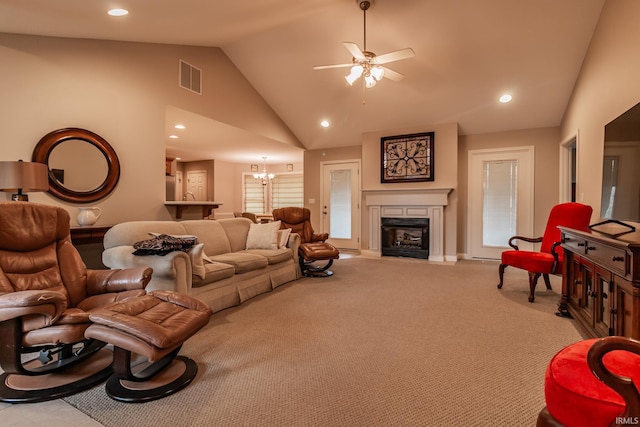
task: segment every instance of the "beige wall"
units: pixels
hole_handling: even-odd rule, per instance
[[[169,219],[171,214],[164,206],[164,151],[165,107],[172,105],[297,146],[298,141],[219,49],[211,48],[69,39],[0,34],[0,57],[2,61],[0,88],[3,98],[0,109],[3,137],[0,141],[0,160],[30,159],[33,148],[41,137],[52,130],[70,126],[83,127],[98,133],[110,142],[120,156],[122,174],[117,189],[111,196],[97,203],[104,211],[99,223],[107,224],[136,219]],[[640,2],[633,0],[607,0],[560,128],[533,129],[495,134],[461,136],[458,144],[457,124],[433,125],[366,133],[350,147],[304,152],[305,204],[311,209],[315,228],[320,214],[319,204],[308,204],[309,199],[320,200],[320,163],[324,160],[362,159],[362,189],[367,190],[399,186],[405,188],[454,187],[446,217],[446,256],[465,251],[466,209],[466,151],[473,149],[518,145],[536,146],[535,231],[541,231],[541,219],[558,199],[558,143],[578,133],[577,195],[579,200],[594,206],[594,217],[599,214],[604,125],[640,100],[640,81],[636,72],[640,65],[637,47],[640,43],[640,28],[636,22],[640,12]],[[383,184],[379,182],[379,137],[426,131],[436,131],[434,183]],[[233,185],[218,186],[218,178],[249,172],[248,165],[235,165],[218,162],[215,168],[214,198],[225,203],[221,211],[226,214],[241,209],[241,180],[233,178]],[[177,64],[179,57],[203,69],[205,93],[200,97],[177,87]],[[67,207],[74,218],[77,212],[76,205],[61,202],[44,193],[33,193],[30,200]],[[363,209],[362,229],[366,229],[366,213]],[[0,193],[0,200],[9,199],[9,194]]]
[[[602,163],[604,132],[604,125],[640,101],[640,78],[637,73],[640,66],[640,56],[637,51],[640,44],[640,27],[637,20],[640,15],[640,2],[633,0],[607,0],[604,6],[590,46],[561,126],[561,139],[566,139],[578,133],[577,172],[576,192],[578,200],[590,205],[594,208],[594,216],[592,222],[599,220],[602,174]]]
[[[368,132],[363,134],[362,158],[362,190],[424,189],[449,188],[453,189],[448,198],[449,203],[445,210],[444,224],[445,228],[444,254],[447,259],[455,259],[457,252],[457,226],[456,222],[458,205],[458,123],[448,123],[446,124],[426,125],[418,127],[393,129],[375,132]],[[400,183],[381,183],[380,175],[381,149],[381,137],[434,131],[434,181],[430,182]],[[368,213],[363,208],[362,225],[362,230],[368,230]],[[368,248],[368,236],[363,235],[362,249]]]
[[[119,157],[122,171],[117,188],[110,196],[91,205],[101,206],[103,213],[97,224],[109,224],[136,219],[170,219],[173,212],[165,208],[165,108],[171,105],[295,146],[302,146],[299,142],[219,48],[212,48],[0,34],[0,91],[2,98],[0,105],[0,123],[3,133],[0,143],[0,160],[30,159],[33,149],[40,138],[52,130],[68,127],[86,128],[102,136],[113,146]],[[178,87],[178,59],[183,59],[203,70],[203,95],[194,94]],[[45,193],[32,193],[29,200],[67,208],[73,220],[77,214],[77,205],[60,201]],[[0,193],[0,200],[9,200],[10,193]]]
[[[449,196],[449,205],[446,209],[445,220],[445,255],[450,256],[456,256],[456,219],[458,178],[457,174],[458,164],[457,160],[458,130],[456,123],[451,123],[408,128],[391,129],[382,131],[364,133],[362,139],[362,146],[358,145],[334,149],[318,150],[310,150],[305,152],[304,162],[305,172],[305,206],[310,209],[313,226],[317,231],[321,230],[320,190],[321,186],[321,163],[330,161],[361,160],[361,186],[363,191],[370,190],[416,189],[427,188],[454,188],[453,192]],[[434,142],[434,174],[435,180],[431,182],[380,184],[380,137],[425,132],[435,131]],[[361,201],[361,249],[368,249],[368,237],[365,232],[368,228],[368,212]],[[316,203],[310,204],[308,199],[315,199]]]
[[[532,237],[542,236],[550,210],[559,200],[559,151],[558,147],[559,137],[559,129],[554,127],[474,135],[461,135],[458,154],[459,158],[458,216],[457,220],[458,228],[458,252],[464,255],[467,251],[466,241],[467,225],[468,171],[467,164],[469,151],[487,149],[524,146],[533,146],[535,155],[534,180],[534,230],[535,236],[527,236]]]

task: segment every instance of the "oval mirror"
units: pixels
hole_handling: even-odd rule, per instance
[[[33,151],[32,161],[47,164],[49,171],[49,192],[62,200],[78,203],[89,203],[102,199],[113,191],[119,179],[120,173],[119,160],[114,150],[108,142],[98,135],[88,130],[77,128],[65,128],[48,133],[38,143]]]

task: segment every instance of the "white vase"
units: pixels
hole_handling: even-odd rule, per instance
[[[98,207],[79,207],[79,212],[77,217],[77,221],[80,226],[89,226],[95,224],[101,214],[101,209]]]

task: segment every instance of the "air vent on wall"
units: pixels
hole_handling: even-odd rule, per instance
[[[201,94],[202,80],[202,73],[200,69],[180,59],[179,64],[179,86],[192,92],[199,94]]]

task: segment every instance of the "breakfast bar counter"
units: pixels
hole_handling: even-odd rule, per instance
[[[181,219],[182,217],[183,210],[190,207],[198,207],[202,209],[202,218],[204,219],[212,215],[213,215],[213,210],[219,208],[223,203],[212,201],[166,201],[165,206],[176,206],[176,219]]]

